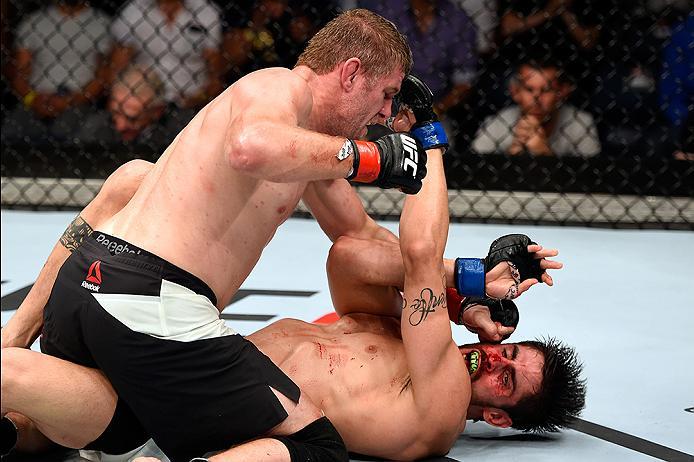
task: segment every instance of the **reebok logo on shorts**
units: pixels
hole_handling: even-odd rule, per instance
[[[112,255],[118,255],[122,253],[128,253],[135,254],[139,255],[141,253],[140,249],[132,249],[124,242],[117,241],[113,238],[108,237],[102,233],[100,233],[96,236],[95,240],[102,245],[105,246]]]
[[[81,285],[82,287],[95,292],[98,292],[100,288],[100,284],[102,283],[102,279],[100,267],[102,262],[98,260],[92,263],[89,268],[85,279]]]

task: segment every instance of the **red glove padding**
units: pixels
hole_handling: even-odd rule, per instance
[[[463,321],[462,317],[464,310],[461,309],[465,297],[459,295],[455,288],[446,288],[447,306],[450,320],[456,324],[463,325]]]

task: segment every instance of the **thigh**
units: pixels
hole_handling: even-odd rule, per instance
[[[38,352],[19,348],[7,348],[2,351],[2,403],[3,413],[11,411],[23,414],[32,420],[41,432],[56,443],[69,447],[80,448],[94,440],[105,431],[116,409],[117,396],[110,384],[100,371],[82,366]]]
[[[237,335],[187,342],[164,340],[130,330],[102,310],[90,310],[94,320],[89,324],[100,328],[90,333],[95,341],[87,340],[100,367],[111,380],[120,397],[133,410],[147,432],[172,461],[187,460],[210,451],[218,451],[266,434],[286,419],[288,412],[273,391],[295,403],[301,399],[298,387],[248,341]]]

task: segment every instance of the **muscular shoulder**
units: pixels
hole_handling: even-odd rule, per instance
[[[284,104],[290,104],[298,110],[300,115],[307,115],[310,111],[313,102],[310,88],[305,80],[289,69],[283,68],[267,68],[249,74],[234,84],[236,91],[246,96],[256,98],[262,98],[278,106]]]
[[[233,99],[237,107],[241,107],[243,112],[247,111],[251,108],[257,108],[261,113],[284,119],[291,118],[296,118],[300,126],[308,117],[312,107],[313,101],[310,89],[306,81],[298,75],[286,68],[267,68],[249,74],[238,81],[233,86]]]

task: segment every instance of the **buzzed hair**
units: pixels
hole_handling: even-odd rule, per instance
[[[512,427],[527,432],[555,432],[566,427],[577,418],[585,405],[586,381],[580,377],[583,367],[574,349],[564,344],[558,340],[551,338],[520,342],[517,344],[527,346],[540,352],[544,358],[544,363],[542,371],[543,377],[540,388],[537,393],[522,400],[513,407],[504,409],[512,419]]]
[[[340,14],[328,23],[311,38],[306,48],[299,57],[296,65],[306,65],[319,75],[328,74],[340,63],[352,58],[358,58],[364,67],[366,74],[371,77],[382,77],[397,69],[408,75],[412,66],[412,53],[406,38],[400,33],[392,22],[366,9],[353,9]]]

